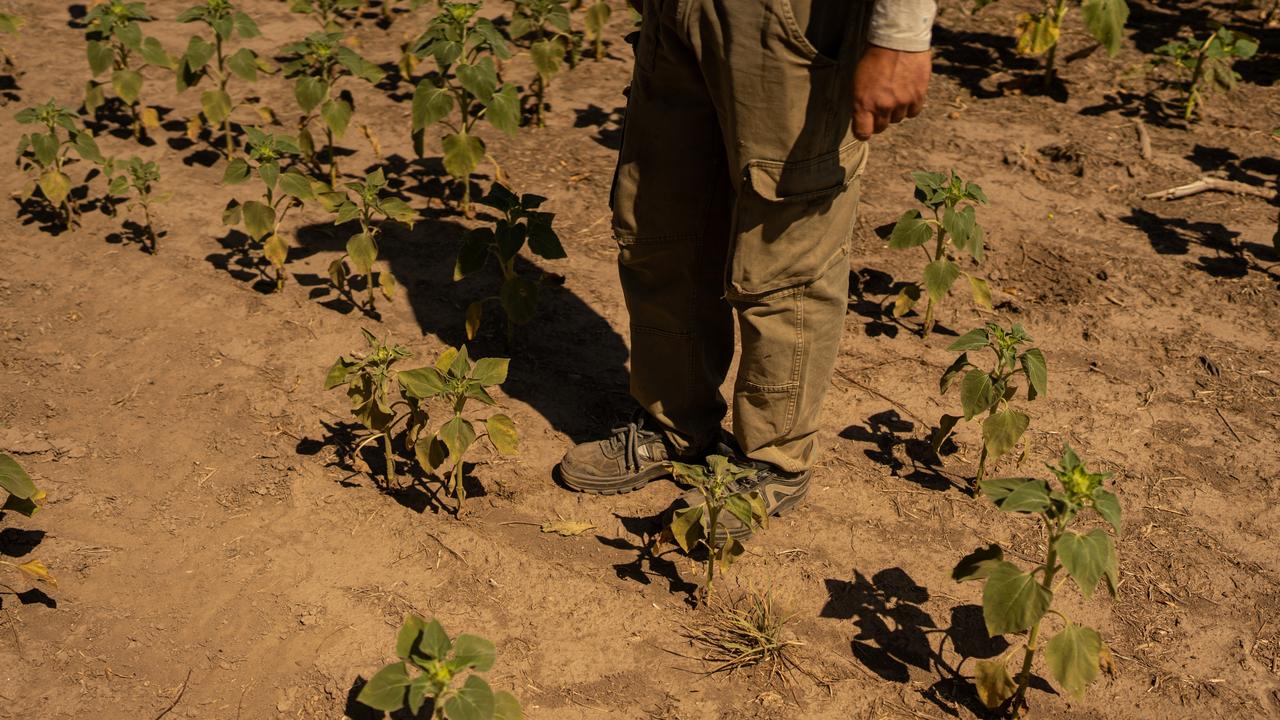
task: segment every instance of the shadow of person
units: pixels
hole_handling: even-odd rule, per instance
[[[388,224],[380,240],[379,261],[388,267],[402,290],[395,302],[407,301],[423,335],[432,335],[451,346],[467,344],[472,357],[512,357],[507,381],[502,386],[503,393],[530,406],[556,430],[567,434],[575,442],[597,438],[611,420],[623,416],[630,405],[626,367],[628,348],[623,338],[603,316],[555,273],[555,263],[535,263],[519,256],[513,268],[523,277],[544,279],[539,285],[536,316],[527,325],[517,328],[513,342],[508,342],[504,317],[496,302],[486,303],[484,320],[476,337],[468,341],[465,328],[466,309],[472,301],[498,297],[501,275],[492,258],[484,269],[457,283],[453,277],[455,260],[467,227],[457,220],[428,212],[411,230]],[[322,252],[335,257],[344,252],[346,240],[353,231],[350,227],[318,224],[301,228],[296,235],[300,246],[290,252],[299,258]],[[311,297],[340,311],[351,305],[315,275],[297,276],[296,281],[311,286]],[[612,273],[607,277],[586,279],[592,282],[614,282]],[[575,250],[571,244],[566,247],[571,263]]]

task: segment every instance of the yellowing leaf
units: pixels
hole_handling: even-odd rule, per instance
[[[278,234],[272,234],[265,242],[263,248],[264,255],[271,264],[277,267],[283,267],[286,261],[288,252],[288,244],[286,240]]]
[[[56,579],[50,574],[46,566],[41,562],[37,560],[32,560],[15,566],[21,571],[39,581],[46,582],[56,587],[57,583]]]
[[[141,111],[140,116],[140,120],[143,127],[149,130],[157,130],[160,126],[160,120],[157,110],[153,107],[144,107]]]
[[[553,533],[567,537],[578,536],[590,530],[595,529],[594,525],[584,521],[561,520],[547,522],[541,525],[541,532],[546,533]]]

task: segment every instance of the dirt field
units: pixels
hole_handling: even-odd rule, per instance
[[[645,541],[681,489],[666,481],[618,498],[574,494],[553,482],[551,470],[568,443],[593,437],[627,410],[627,328],[606,204],[632,59],[627,13],[614,12],[604,61],[586,61],[551,85],[547,128],[486,137],[516,188],[547,195],[569,259],[541,264],[565,282],[544,292],[541,315],[518,341],[500,400],[521,428],[522,452],[512,460],[480,453],[469,513],[460,520],[443,511],[422,484],[389,495],[339,458],[351,435],[345,397],[320,385],[335,356],[360,349],[360,327],[391,336],[425,360],[462,340],[464,309],[486,281],[451,281],[456,246],[471,222],[439,202],[439,143],[419,162],[407,141],[409,85],[363,86],[343,165],[360,171],[377,163],[357,124],[377,134],[393,184],[425,217],[412,232],[392,232],[382,250],[405,293],[376,322],[326,293],[322,279],[346,238],[313,208],[290,220],[294,246],[284,293],[265,294],[218,217],[231,192],[208,145],[184,139],[185,120],[198,111],[198,93],[179,94],[153,69],[143,98],[161,107],[165,127],[148,147],[105,136],[103,151],[157,159],[173,201],[161,206],[158,256],[120,238],[120,219],[88,211],[79,230],[54,235],[12,202],[0,217],[0,449],[16,454],[49,495],[36,517],[4,516],[0,553],[45,561],[60,583],[0,596],[0,716],[16,718],[376,718],[352,700],[365,680],[391,656],[395,629],[410,610],[495,640],[500,654],[491,682],[520,696],[529,718],[933,718],[982,716],[980,702],[955,676],[1008,647],[983,630],[980,586],[951,581],[952,564],[975,546],[996,540],[1022,558],[1041,551],[1039,528],[958,489],[977,464],[978,430],[962,425],[944,466],[932,467],[922,447],[932,424],[958,402],[936,392],[951,336],[984,320],[957,292],[927,343],[888,313],[898,282],[916,277],[919,256],[889,249],[875,231],[912,205],[909,170],[954,168],[986,189],[987,272],[1001,322],[1021,322],[1049,358],[1050,394],[1030,406],[1032,449],[1020,472],[1034,473],[1067,442],[1114,478],[1125,512],[1119,598],[1070,603],[1112,646],[1119,670],[1079,702],[1042,684],[1030,695],[1036,718],[1255,718],[1280,716],[1280,487],[1280,258],[1272,247],[1278,208],[1259,197],[1209,193],[1170,203],[1141,197],[1209,173],[1275,189],[1280,146],[1268,136],[1280,123],[1280,31],[1253,27],[1264,53],[1237,66],[1246,80],[1236,93],[1216,96],[1203,121],[1188,129],[1148,94],[1156,81],[1141,71],[1144,55],[1182,24],[1230,11],[1229,2],[1136,2],[1127,46],[1116,59],[1098,52],[1063,63],[1063,84],[1033,93],[1037,63],[1013,55],[1012,16],[1036,3],[1006,0],[972,17],[968,3],[943,0],[931,101],[923,116],[877,137],[865,178],[844,347],[823,419],[825,453],[806,504],[753,541],[723,587],[769,587],[791,613],[803,673],[787,688],[750,672],[704,679],[679,628],[700,617],[689,603],[700,569],[678,552],[648,553]],[[29,18],[22,35],[3,41],[18,63],[0,115],[0,146],[13,147],[21,131],[12,112],[50,97],[76,107],[88,72],[75,6],[41,0],[4,0],[0,8]],[[243,0],[265,33],[249,43],[266,54],[312,29],[278,1]],[[421,29],[424,9],[384,30],[366,21],[355,32],[370,59],[394,65],[402,38]],[[153,0],[150,32],[176,53],[192,29],[171,21],[188,1]],[[597,529],[574,539],[541,534],[536,524],[558,518],[590,521]],[[259,82],[264,98],[291,124],[295,106],[283,79]],[[478,357],[508,353],[495,321],[471,347]],[[1091,44],[1077,23],[1064,36],[1064,56]],[[1153,157],[1143,160],[1133,119],[1146,121]],[[525,56],[506,65],[510,79],[531,77]],[[24,179],[10,170],[0,188],[14,192]]]

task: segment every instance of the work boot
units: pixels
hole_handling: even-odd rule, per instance
[[[770,464],[737,458],[730,460],[740,468],[756,470],[754,475],[740,479],[730,485],[730,493],[758,491],[764,500],[767,516],[777,516],[799,503],[807,494],[812,471],[808,470],[796,473],[787,473]],[[722,542],[730,537],[736,540],[745,540],[753,534],[753,530],[730,512],[724,511],[718,515],[717,542]],[[685,493],[675,504],[676,510],[703,504],[705,499],[697,489]]]
[[[644,426],[653,423],[642,410],[627,424],[613,429],[607,438],[575,445],[567,451],[560,464],[560,475],[566,485],[579,491],[601,494],[615,494],[633,491],[652,481],[670,475],[670,460],[697,461],[697,456],[677,456],[669,446],[665,433]]]

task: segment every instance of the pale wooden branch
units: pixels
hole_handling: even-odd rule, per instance
[[[1180,199],[1200,193],[1210,191],[1216,191],[1256,196],[1274,202],[1280,195],[1276,190],[1212,177],[1202,177],[1194,182],[1152,193],[1146,194],[1143,198],[1170,200]]]

